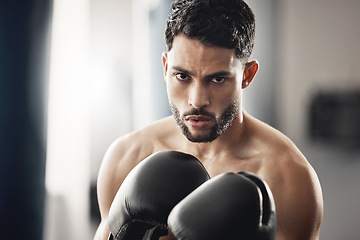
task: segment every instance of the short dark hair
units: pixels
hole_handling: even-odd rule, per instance
[[[172,9],[166,22],[165,35],[166,48],[169,52],[172,48],[173,40],[176,35],[182,34],[192,39],[196,39],[206,46],[218,46],[231,49],[235,49],[237,58],[247,61],[251,54],[254,45],[255,33],[255,17],[249,6],[243,0],[175,0],[172,4]]]

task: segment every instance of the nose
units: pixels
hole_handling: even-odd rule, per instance
[[[206,87],[199,83],[194,83],[190,90],[188,100],[188,104],[195,108],[199,108],[203,107],[208,106],[210,102],[209,99],[209,94],[207,89],[206,88]]]

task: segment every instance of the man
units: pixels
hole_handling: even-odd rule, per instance
[[[176,150],[196,156],[203,164],[211,177],[227,172],[247,171],[256,174],[268,184],[274,196],[277,216],[277,239],[318,239],[323,211],[323,202],[320,184],[316,173],[302,154],[288,138],[278,131],[249,115],[242,107],[242,91],[250,85],[259,67],[257,60],[248,61],[254,45],[255,25],[253,13],[246,3],[240,0],[202,0],[174,1],[167,23],[165,33],[167,52],[163,53],[162,60],[169,101],[174,116],[157,121],[149,126],[125,136],[114,142],[107,152],[99,173],[98,184],[98,196],[102,220],[96,235],[96,239],[106,239],[109,233],[108,220],[109,209],[117,191],[131,169],[148,156],[161,150]],[[173,239],[171,235],[160,239]]]

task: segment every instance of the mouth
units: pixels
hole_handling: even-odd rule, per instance
[[[185,121],[187,122],[188,126],[194,129],[198,129],[199,130],[207,128],[210,124],[211,126],[212,118],[208,117],[209,116],[199,115],[190,115],[185,117]]]

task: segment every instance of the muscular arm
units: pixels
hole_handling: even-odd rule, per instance
[[[252,138],[256,140],[253,144],[247,147],[247,149],[254,149],[259,152],[262,165],[259,171],[255,170],[254,172],[259,174],[269,185],[275,199],[277,218],[277,240],[317,240],[319,237],[320,226],[323,214],[323,200],[321,188],[318,178],[314,170],[304,156],[290,139],[276,129],[270,127],[245,113],[244,121]]]
[[[319,239],[320,224],[321,224],[323,212],[323,201],[321,189],[316,173],[306,160],[300,158],[299,161],[292,162],[286,166],[283,170],[284,171],[275,190],[277,194],[274,195],[277,206],[277,220],[278,224],[277,237],[276,239],[280,240],[284,239],[291,240],[315,240]]]
[[[104,240],[108,238],[110,231],[108,224],[108,216],[111,204],[120,186],[130,171],[134,167],[143,159],[150,155],[151,151],[148,144],[142,144],[138,141],[139,133],[135,133],[124,137],[114,142],[110,147],[106,153],[99,172],[97,183],[98,195],[98,199],[101,217],[101,222],[98,228],[94,240]]]

